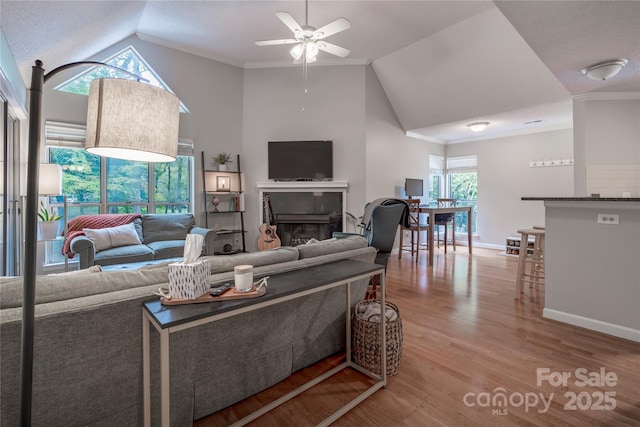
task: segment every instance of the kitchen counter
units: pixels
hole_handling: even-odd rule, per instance
[[[640,342],[640,198],[548,197],[522,197],[522,201],[543,201],[545,208],[545,305],[543,317],[594,330],[634,341]]]
[[[621,198],[603,197],[564,197],[522,197],[521,200],[526,201],[579,201],[602,202],[640,202],[640,198],[627,198],[619,197]]]

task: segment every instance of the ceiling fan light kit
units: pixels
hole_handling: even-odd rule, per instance
[[[611,60],[598,63],[588,67],[581,70],[581,72],[589,78],[593,80],[603,81],[613,77],[617,75],[627,64],[628,60],[624,58],[618,58],[620,59]]]
[[[305,25],[301,26],[288,12],[277,12],[276,15],[293,33],[293,38],[289,39],[284,39],[257,41],[255,45],[262,46],[289,44],[296,44],[289,52],[294,59],[294,63],[303,63],[308,64],[316,61],[319,51],[323,51],[342,58],[346,57],[350,52],[348,49],[329,43],[320,40],[350,28],[350,24],[348,20],[344,18],[339,18],[324,26],[318,29],[308,25],[308,1],[305,1]]]

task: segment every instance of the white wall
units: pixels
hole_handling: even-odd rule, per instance
[[[365,66],[309,66],[308,71],[308,93],[304,96],[304,82],[301,67],[249,69],[245,70],[244,88],[243,139],[243,157],[247,183],[247,198],[245,224],[248,231],[247,236],[248,250],[255,250],[258,233],[260,202],[254,182],[268,180],[267,141],[288,140],[333,140],[334,179],[349,181],[346,211],[358,212],[364,204],[366,191],[365,172]]]
[[[589,166],[640,166],[640,93],[614,94],[590,94],[574,98],[574,127],[575,131],[574,148],[576,159],[575,165],[574,196],[588,196],[586,171]]]
[[[529,228],[534,225],[545,223],[543,202],[530,202],[520,201],[521,197],[528,196],[573,196],[573,166],[529,168],[529,162],[535,160],[568,158],[572,157],[572,146],[573,142],[572,129],[553,131],[457,144],[447,146],[447,156],[477,155],[478,169],[478,216],[477,221],[478,242],[503,247],[507,236],[515,234],[518,228]]]

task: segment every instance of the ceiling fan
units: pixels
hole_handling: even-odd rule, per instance
[[[296,44],[290,51],[295,64],[302,63],[311,63],[316,61],[318,52],[321,50],[342,58],[346,57],[351,52],[347,49],[324,41],[325,38],[350,28],[350,22],[346,19],[341,17],[318,29],[308,25],[308,0],[305,0],[305,25],[301,26],[297,22],[288,12],[277,12],[276,15],[294,34],[294,38],[290,39],[285,39],[257,41],[256,45],[260,46]]]

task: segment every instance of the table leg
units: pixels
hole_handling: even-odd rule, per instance
[[[170,427],[170,391],[169,384],[170,386],[169,365],[169,330],[162,330],[160,333],[160,382],[161,404],[161,427]]]
[[[468,249],[470,255],[472,252],[472,209],[473,208],[469,207],[468,214],[468,222],[467,226],[468,230]]]
[[[429,266],[433,266],[434,256],[434,232],[435,214],[432,210],[429,213],[428,232],[429,236],[428,237],[428,251],[429,249],[428,264]]]
[[[151,427],[151,409],[150,386],[150,330],[149,332],[150,323],[143,309],[142,312],[142,328],[143,362],[143,384],[144,418],[144,427]]]
[[[387,384],[387,370],[386,339],[386,300],[385,296],[386,292],[386,286],[385,275],[381,273],[380,287],[380,291],[381,295],[380,299],[381,303],[381,314],[380,318],[381,326],[381,375],[383,383],[383,387],[386,388]]]
[[[351,329],[351,309],[350,286],[350,282],[347,282],[346,285],[346,336],[346,361],[349,365],[351,362],[351,348],[352,344]]]

